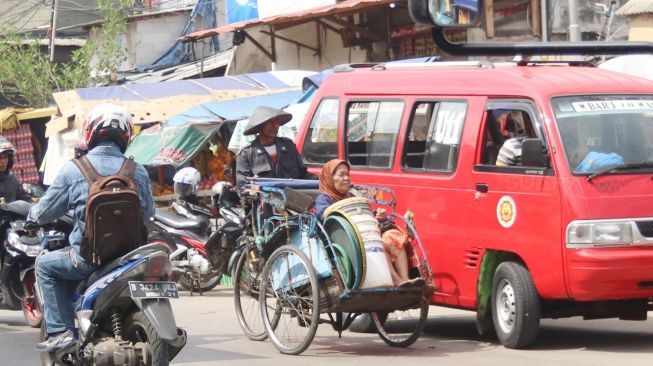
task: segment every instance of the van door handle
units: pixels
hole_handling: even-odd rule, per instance
[[[477,183],[476,186],[476,191],[482,193],[487,193],[489,189],[488,185],[484,183]]]

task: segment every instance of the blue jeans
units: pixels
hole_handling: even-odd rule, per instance
[[[86,278],[95,270],[95,266],[86,263],[72,247],[57,251],[49,252],[39,257],[36,268],[38,281],[43,297],[43,314],[48,334],[51,334],[64,331],[68,329],[75,331],[75,313],[73,307],[73,293],[77,284],[82,280]]]

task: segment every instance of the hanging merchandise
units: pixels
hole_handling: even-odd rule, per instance
[[[12,173],[17,176],[22,183],[33,183],[38,184],[40,181],[40,177],[37,169],[36,168],[34,157],[34,151],[32,143],[32,134],[29,125],[23,123],[23,125],[13,130],[6,130],[1,134],[13,144],[16,150],[14,156],[14,164],[12,168]]]

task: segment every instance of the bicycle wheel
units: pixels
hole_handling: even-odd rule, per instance
[[[429,307],[428,302],[423,301],[419,308],[414,309],[400,310],[388,313],[370,313],[372,320],[377,332],[382,340],[387,344],[394,347],[407,347],[414,343],[420,336],[424,328],[428,314]]]
[[[248,254],[245,250],[240,257],[234,272],[234,303],[239,324],[244,333],[249,339],[257,341],[265,340],[267,336],[262,320],[259,303],[260,273],[255,264],[249,260]]]
[[[302,353],[310,344],[314,338],[319,320],[319,290],[317,276],[312,264],[304,253],[296,247],[286,245],[275,250],[267,261],[261,278],[264,290],[260,293],[260,303],[263,322],[267,333],[274,345],[281,353],[295,355]]]

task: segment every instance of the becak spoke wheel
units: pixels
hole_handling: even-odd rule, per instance
[[[274,345],[281,353],[295,355],[302,353],[311,343],[315,335],[319,321],[319,294],[318,279],[312,264],[306,255],[299,249],[292,246],[286,245],[277,249],[266,262],[261,279],[262,287],[259,299],[263,322],[267,333]]]
[[[420,336],[425,326],[428,315],[429,306],[427,301],[422,301],[418,308],[411,309],[399,310],[387,313],[370,313],[372,321],[380,338],[387,344],[394,347],[407,347],[413,344]]]
[[[267,336],[261,315],[259,299],[261,279],[261,272],[255,264],[250,259],[246,251],[241,254],[233,274],[234,284],[234,304],[239,324],[244,333],[249,339],[257,341],[265,340]]]

